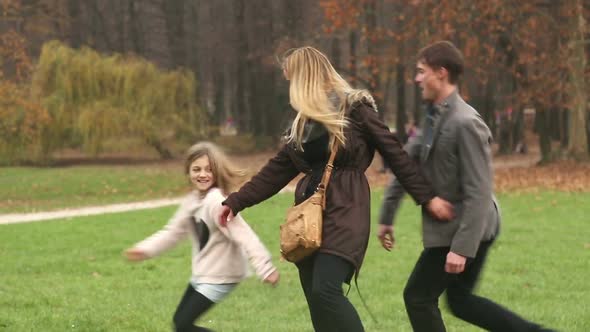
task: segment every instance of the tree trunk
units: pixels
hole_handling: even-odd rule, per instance
[[[351,76],[350,81],[351,85],[355,86],[358,77],[357,68],[357,35],[356,31],[351,29],[349,33],[349,55],[350,59],[349,63],[350,75]]]
[[[499,146],[499,154],[510,154],[512,150],[512,121],[507,115],[505,111],[501,111],[500,117],[500,121],[498,130],[499,134],[498,140]],[[538,118],[539,122],[538,130],[544,130],[549,140],[549,129],[545,127],[546,123],[544,119],[541,115],[545,116],[545,113],[537,113]],[[541,137],[541,133],[539,131],[539,137]]]
[[[538,133],[540,150],[541,150],[541,159],[540,163],[543,164],[553,161],[553,157],[551,149],[550,119],[550,111],[537,108],[536,111],[535,120],[536,128]]]
[[[381,69],[378,65],[377,59],[379,55],[379,47],[380,41],[377,34],[376,0],[370,0],[365,3],[364,8],[366,25],[365,30],[365,38],[367,41],[367,50],[369,62],[368,70],[369,74],[368,76],[369,90],[373,95],[378,108],[385,106],[382,104],[383,98],[383,91],[381,91],[380,77]],[[379,112],[379,116],[383,121],[384,117],[383,112]]]
[[[489,79],[485,87],[486,91],[483,99],[483,104],[481,108],[482,115],[486,123],[491,129],[492,133],[496,133],[495,113],[496,105],[494,97],[496,90],[496,83],[493,79]]]
[[[558,113],[559,113],[559,123],[560,137],[561,147],[564,151],[565,150],[567,149],[569,138],[568,140],[568,135],[569,129],[568,131],[569,121],[569,111],[566,109],[560,109]]]
[[[126,54],[128,50],[127,49],[127,35],[126,26],[127,12],[126,14],[127,9],[124,2],[119,1],[115,2],[117,3],[110,3],[111,8],[115,8],[116,12],[115,17],[117,33],[116,32],[117,38],[117,52],[124,54]]]
[[[414,117],[417,125],[420,126],[422,125],[422,118],[425,112],[424,103],[419,85],[414,82],[414,100],[415,104],[414,111]],[[429,24],[428,20],[422,19],[419,20],[418,35],[418,48],[424,47],[428,42],[430,38],[429,28]],[[429,5],[426,1],[422,1],[416,9],[418,17],[426,17],[428,13],[427,12],[429,9]]]
[[[214,107],[211,115],[212,119],[212,123],[218,126],[223,124],[224,117],[225,113],[224,86],[224,72],[217,70],[213,74],[213,78],[214,82],[212,90],[213,90],[213,103]],[[217,61],[213,61],[215,68],[220,68],[217,65]]]
[[[162,5],[162,9],[165,15],[166,36],[167,38],[169,51],[172,59],[172,68],[181,67],[186,66],[185,38],[184,20],[185,0],[176,0],[174,1],[164,1]]]
[[[88,8],[90,12],[90,20],[91,24],[89,25],[91,28],[92,39],[95,43],[93,47],[100,51],[110,51],[114,50],[113,46],[113,42],[111,40],[111,34],[107,27],[106,19],[104,15],[99,6],[100,1],[96,0],[87,2]],[[100,45],[95,42],[100,40],[104,41],[102,45]]]
[[[335,36],[331,38],[331,53],[332,63],[335,68],[341,68],[341,57],[340,42],[338,37]]]
[[[407,121],[407,117],[405,107],[405,67],[402,63],[398,63],[397,68],[396,74],[397,94],[397,101],[396,128],[396,132],[398,139],[402,142],[407,142],[407,134],[405,128]]]
[[[251,98],[250,97],[253,87],[249,82],[251,70],[253,69],[249,54],[248,35],[245,15],[246,11],[244,0],[237,0],[235,3],[235,18],[238,37],[237,44],[237,62],[236,93],[237,95],[235,99],[237,102],[236,115],[234,120],[238,120],[238,130],[241,132],[251,130]]]
[[[83,33],[81,28],[80,19],[81,12],[80,7],[80,2],[77,0],[68,0],[68,14],[70,21],[70,43],[73,48],[78,48],[82,43],[82,37]]]
[[[161,159],[167,160],[172,159],[173,156],[169,149],[164,146],[159,139],[152,137],[146,139],[149,146],[153,147],[157,151],[160,156]]]
[[[570,80],[573,102],[571,112],[569,130],[568,154],[575,159],[580,160],[586,160],[589,158],[588,147],[588,142],[586,126],[587,120],[587,99],[586,68],[587,62],[584,43],[586,24],[583,14],[583,0],[576,0],[574,7],[576,14],[572,21],[572,28],[571,35],[575,37],[570,41],[571,55],[569,60]]]
[[[129,15],[129,34],[133,52],[139,55],[142,55],[145,49],[145,44],[143,34],[143,28],[141,22],[141,18],[139,10],[140,5],[134,0],[130,0],[128,9]]]
[[[422,126],[423,108],[423,103],[421,94],[421,90],[418,84],[414,84],[414,111],[413,113],[416,126],[420,127]]]
[[[247,26],[250,26],[250,35],[249,58],[250,64],[247,68],[249,76],[250,104],[251,113],[248,120],[249,124],[248,131],[258,136],[266,135],[269,131],[271,123],[272,112],[276,110],[272,106],[274,99],[274,81],[273,74],[267,65],[264,64],[265,57],[272,53],[272,40],[271,35],[273,27],[272,20],[272,8],[268,6],[265,2],[260,0],[256,1],[249,0],[246,4],[251,8],[256,8],[255,15],[248,15],[249,19]]]

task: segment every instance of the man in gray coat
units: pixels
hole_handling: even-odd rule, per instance
[[[491,301],[473,294],[474,288],[484,264],[489,249],[499,232],[500,214],[493,192],[493,180],[491,154],[492,134],[479,114],[459,96],[457,89],[457,81],[463,70],[463,58],[461,53],[452,43],[444,41],[435,43],[421,50],[418,56],[416,82],[422,88],[422,97],[428,104],[422,133],[410,139],[405,149],[420,165],[423,173],[431,182],[437,194],[453,204],[455,217],[450,221],[439,221],[423,210],[422,223],[424,248],[405,287],[404,294],[406,309],[414,331],[435,332],[446,331],[438,305],[438,298],[446,290],[449,307],[455,316],[489,331],[549,331],[524,319]],[[403,187],[395,179],[386,190],[381,210],[378,236],[384,248],[390,250],[393,245],[393,220],[404,193]]]

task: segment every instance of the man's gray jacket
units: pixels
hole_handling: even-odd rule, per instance
[[[494,239],[499,230],[500,214],[493,192],[493,174],[491,156],[492,135],[490,131],[477,111],[465,102],[455,91],[440,104],[436,106],[437,113],[435,117],[432,145],[425,144],[422,134],[411,138],[405,146],[406,150],[420,166],[425,177],[432,183],[435,193],[440,197],[452,203],[455,217],[452,221],[439,221],[422,208],[423,243],[425,248],[436,247],[449,247],[452,252],[467,257],[475,257],[481,241]],[[405,192],[400,183],[395,178],[385,191],[379,220],[381,224],[391,225]]]

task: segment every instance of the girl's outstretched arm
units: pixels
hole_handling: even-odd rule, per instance
[[[144,240],[136,244],[131,248],[125,251],[125,255],[129,261],[139,261],[154,257],[175,246],[181,240],[185,238],[188,232],[188,223],[198,204],[198,199],[191,193],[183,201],[174,215],[163,228]]]

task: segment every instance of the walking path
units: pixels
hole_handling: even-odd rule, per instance
[[[149,209],[180,204],[181,197],[176,198],[151,200],[140,202],[124,203],[109,205],[75,208],[53,211],[29,213],[0,214],[0,225],[5,224],[23,223],[84,216],[131,211],[143,209]],[[494,160],[494,167],[496,170],[516,167],[529,167],[535,164],[539,159],[538,153],[530,153],[528,156],[518,155],[503,156]],[[389,181],[389,175],[376,171],[379,167],[374,165],[380,165],[380,158],[378,162],[373,164],[367,175],[371,184],[379,183],[382,186]],[[294,192],[296,180],[294,182],[282,190],[282,192]],[[259,159],[266,160],[266,156]]]
[[[149,209],[179,204],[182,198],[173,198],[171,199],[162,199],[139,202],[115,204],[111,205],[97,206],[61,210],[46,212],[29,213],[7,214],[0,215],[0,224],[9,224],[31,222],[65,218],[83,216],[95,215],[109,213],[123,212],[144,209]]]
[[[152,200],[140,202],[124,203],[108,205],[66,209],[62,210],[44,212],[28,213],[0,214],[0,225],[5,224],[9,224],[33,222],[74,217],[96,215],[110,213],[124,212],[137,210],[157,208],[166,206],[177,205],[182,201],[182,196],[175,198]],[[290,192],[294,191],[294,187],[288,186],[280,192]]]

